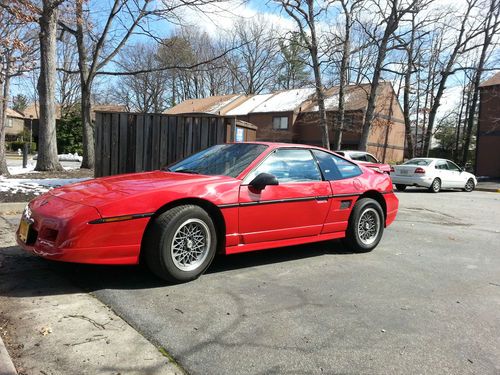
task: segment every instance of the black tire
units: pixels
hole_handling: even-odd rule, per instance
[[[397,190],[400,191],[405,191],[407,187],[407,185],[399,184],[397,184],[395,185]]]
[[[471,177],[467,182],[463,189],[463,191],[467,192],[471,192],[473,191],[475,187],[474,181]]]
[[[441,181],[439,178],[435,178],[432,183],[430,187],[429,186],[429,191],[433,193],[438,193],[441,189]]]
[[[344,241],[352,251],[360,253],[364,252],[368,252],[374,249],[381,240],[384,229],[384,216],[383,211],[379,203],[373,199],[369,198],[362,198],[356,202],[350,216],[345,241]],[[368,218],[364,215],[374,216],[372,218],[376,218],[375,225],[377,225],[376,232],[372,237],[367,240],[362,238],[363,233],[359,232],[365,228],[359,228],[361,221],[363,217]]]
[[[177,283],[190,281],[195,279],[205,272],[213,260],[217,247],[217,234],[212,220],[208,213],[200,207],[195,205],[183,205],[171,209],[156,217],[148,229],[144,243],[144,258],[148,267],[155,275],[169,282]],[[188,253],[199,258],[193,261],[191,265],[182,264],[182,260],[186,261],[185,257]],[[196,249],[202,253],[195,255],[193,246],[204,244]],[[197,234],[186,234],[181,232],[189,230],[193,233],[198,230]],[[183,255],[174,254],[175,250],[183,251]],[[177,244],[173,244],[175,235]]]

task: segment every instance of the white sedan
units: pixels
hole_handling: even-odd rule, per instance
[[[431,192],[438,193],[441,189],[458,188],[468,192],[473,190],[478,182],[473,174],[466,172],[456,164],[450,160],[435,158],[414,158],[400,165],[392,167],[390,175],[393,183],[399,191],[404,191],[407,186],[416,186],[428,188]]]

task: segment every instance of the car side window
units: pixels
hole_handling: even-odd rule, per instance
[[[378,162],[372,155],[366,154],[366,160],[369,162],[374,163],[378,163]]]
[[[435,169],[444,170],[448,170],[448,167],[446,162],[444,161],[436,161],[435,168]]]
[[[313,154],[317,159],[319,163],[321,169],[326,180],[336,180],[350,178],[357,176],[362,174],[361,168],[355,164],[348,161],[344,159],[329,153],[318,150],[313,150]]]
[[[278,179],[279,183],[299,182],[318,181],[322,180],[321,174],[318,168],[317,164],[310,151],[306,149],[278,149],[265,159],[263,163],[261,164],[245,178],[245,183],[248,183],[260,173],[268,173],[273,175]]]
[[[460,171],[460,168],[454,163],[450,161],[448,161],[446,162],[449,170],[454,171]]]

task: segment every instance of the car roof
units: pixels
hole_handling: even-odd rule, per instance
[[[277,142],[252,141],[250,142],[230,142],[233,143],[240,143],[253,144],[257,144],[266,145],[274,149],[276,148],[287,147],[308,148],[320,149],[322,150],[329,151],[319,146],[310,145],[293,143]]]

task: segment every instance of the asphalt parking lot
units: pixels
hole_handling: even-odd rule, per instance
[[[483,192],[445,192],[433,194],[420,190],[410,189],[399,194],[400,209],[396,222],[385,231],[383,240],[373,252],[365,254],[351,254],[337,241],[218,258],[206,274],[196,281],[182,285],[166,286],[138,267],[101,267],[51,263],[50,269],[97,296],[153,343],[164,348],[191,374],[444,374],[500,374],[500,194]]]

